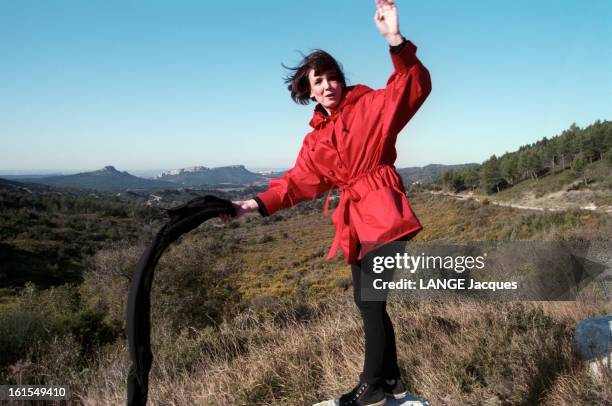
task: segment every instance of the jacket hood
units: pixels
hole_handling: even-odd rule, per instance
[[[341,111],[348,106],[352,105],[360,98],[367,93],[373,90],[370,87],[363,85],[348,86],[344,89],[345,93],[341,102],[338,108],[332,115],[332,117],[336,116]],[[326,121],[328,114],[321,104],[317,104],[314,110],[313,116],[309,123],[312,128],[316,128]]]

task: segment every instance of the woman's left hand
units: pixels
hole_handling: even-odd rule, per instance
[[[232,201],[235,210],[236,216],[231,216],[226,214],[222,214],[218,216],[226,223],[230,221],[235,220],[241,217],[245,214],[257,211],[259,207],[257,201],[253,199],[245,201]]]
[[[376,0],[376,12],[374,18],[375,23],[379,31],[385,38],[389,44],[389,45],[394,46],[401,44],[403,39],[399,31],[399,22],[397,10],[394,0]]]

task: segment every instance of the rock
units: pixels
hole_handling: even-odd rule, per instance
[[[591,373],[597,377],[601,377],[602,373],[601,368],[606,368],[612,371],[611,349],[612,351],[612,316],[606,316],[602,317],[586,319],[581,321],[576,328],[575,338],[577,351],[580,357],[588,363]]]

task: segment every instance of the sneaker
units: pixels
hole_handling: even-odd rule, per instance
[[[401,378],[395,378],[397,379],[387,380],[386,379],[382,381],[382,388],[386,396],[390,396],[396,399],[400,399],[406,396],[408,392],[406,387]]]
[[[378,385],[369,384],[361,381],[355,388],[348,393],[341,396],[339,402],[339,406],[381,406],[385,404],[385,395],[381,387]]]

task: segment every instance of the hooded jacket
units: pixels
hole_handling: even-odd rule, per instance
[[[408,202],[402,181],[394,166],[397,155],[395,145],[398,134],[421,106],[431,91],[430,74],[416,56],[416,46],[406,39],[400,46],[391,48],[391,58],[394,70],[384,89],[374,90],[366,86],[360,85],[345,88],[345,95],[335,112],[330,116],[321,105],[317,105],[309,125],[314,129],[304,137],[301,149],[293,167],[280,178],[272,179],[267,190],[255,197],[264,216],[328,192],[323,213],[328,214],[329,197],[332,190],[337,188],[341,190],[339,203],[332,216],[336,233],[326,259],[334,258],[339,247],[343,250],[346,262],[354,263],[370,251],[388,242],[409,234],[411,238],[423,228]]]

